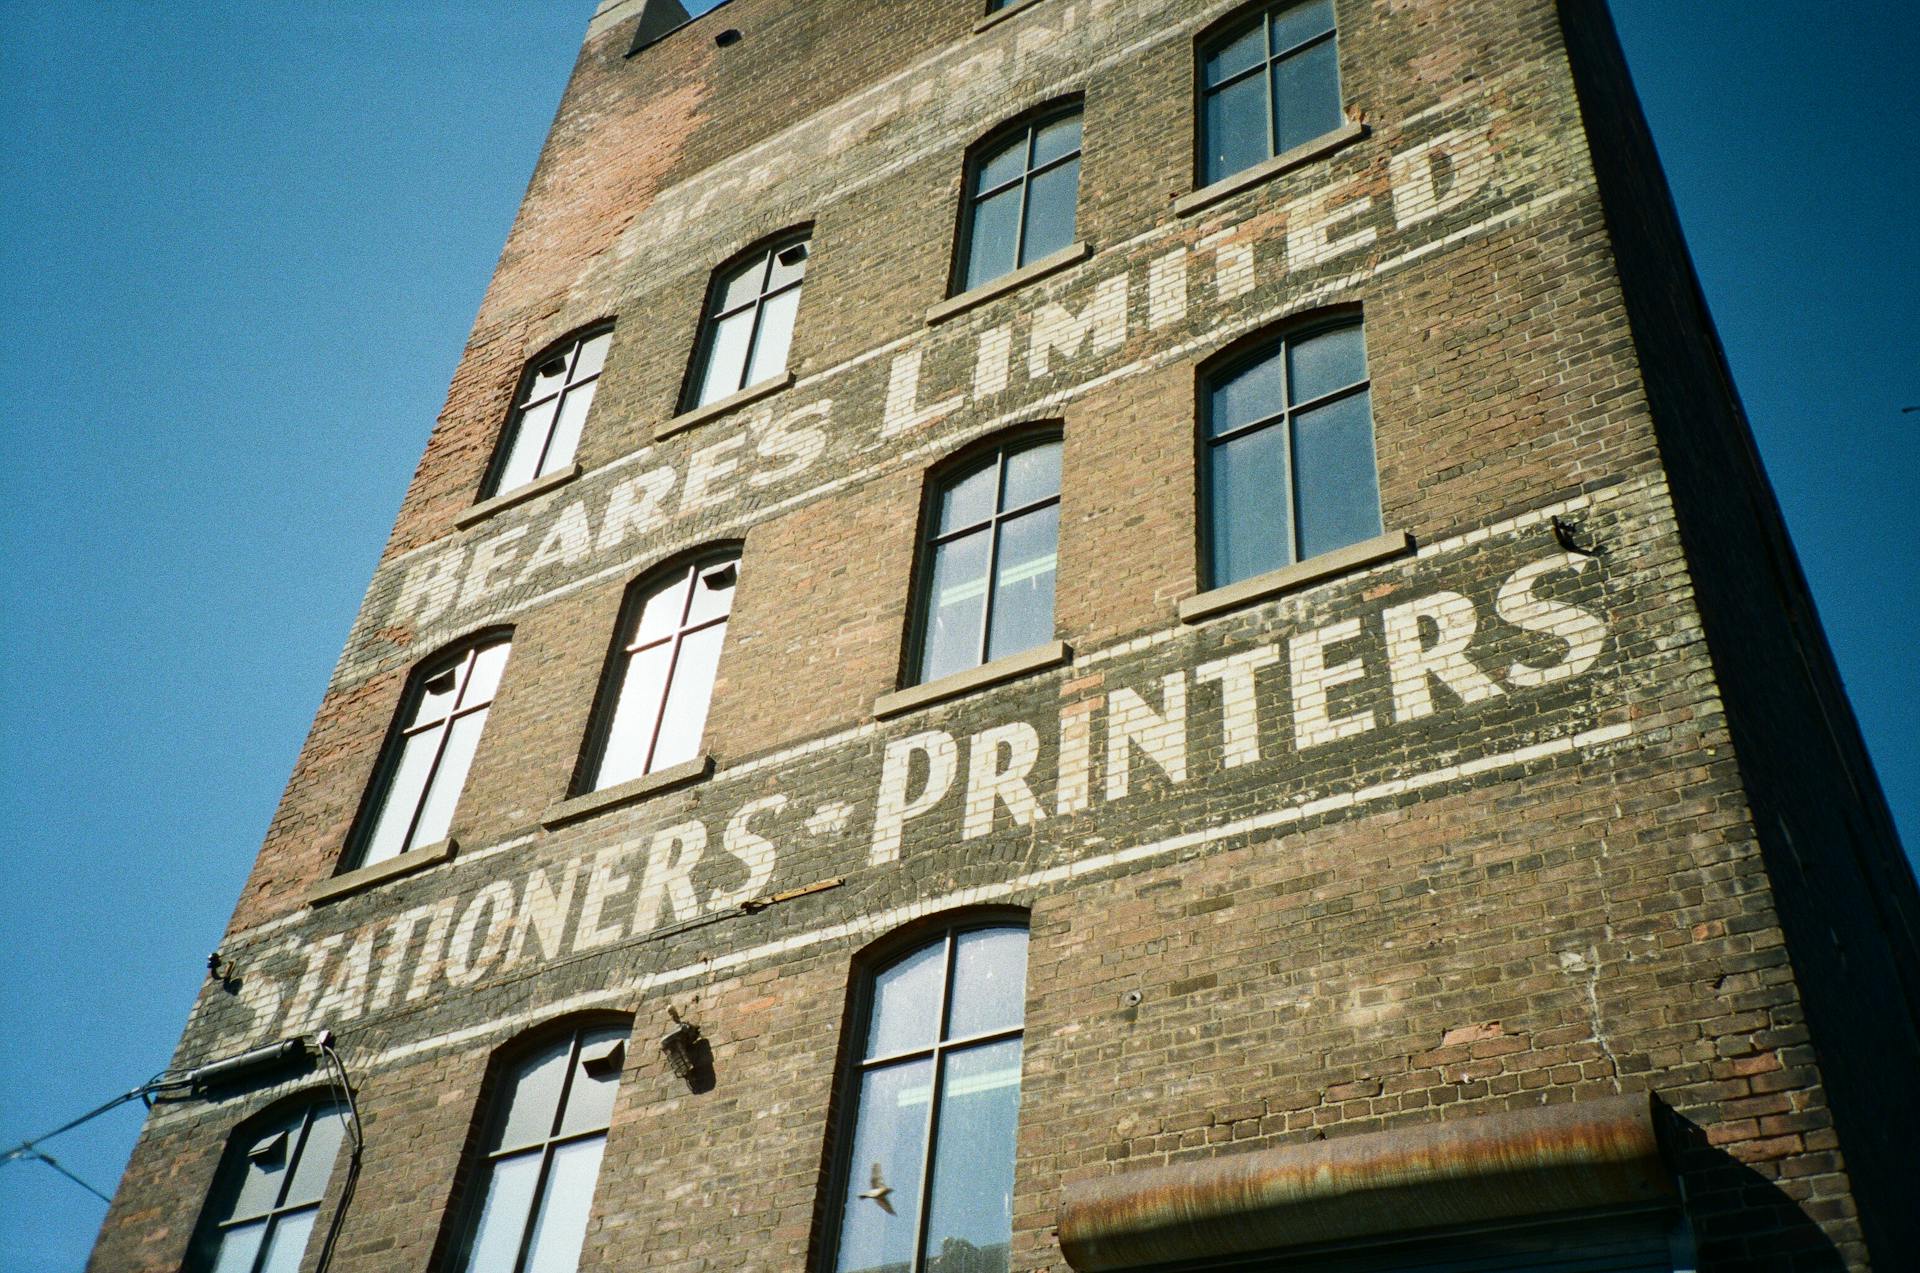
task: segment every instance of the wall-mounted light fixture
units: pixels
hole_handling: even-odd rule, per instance
[[[669,1014],[676,1027],[661,1039],[660,1048],[675,1076],[686,1082],[690,1090],[702,1091],[702,1080],[709,1077],[707,1073],[711,1050],[697,1026],[682,1019],[677,1009],[669,1008]]]

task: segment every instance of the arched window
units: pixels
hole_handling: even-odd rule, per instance
[[[568,340],[535,359],[524,373],[514,409],[483,491],[483,497],[509,492],[572,463],[610,343],[613,328],[605,326]]]
[[[1059,515],[1061,442],[1057,433],[1021,435],[937,478],[924,518],[914,680],[922,683],[1040,645],[1053,637]]]
[[[1307,0],[1303,3],[1273,5],[1247,16],[1203,43],[1200,49],[1200,148],[1203,185],[1218,181],[1337,129],[1343,121],[1333,0]]]
[[[444,840],[510,653],[509,637],[499,633],[439,657],[424,667],[410,685],[362,822],[355,865],[370,865]]]
[[[1009,1268],[1016,1122],[1019,1102],[1028,931],[1021,921],[992,919],[957,925],[886,962],[864,979],[859,1028],[850,1042],[854,1059],[848,1077],[850,1118],[839,1173],[832,1269],[842,1273],[873,1271],[1003,1273]]]
[[[1081,111],[1078,103],[1022,123],[988,140],[968,165],[966,202],[962,216],[962,252],[954,291],[965,292],[1072,245],[1075,233],[1081,136]]]
[[[689,411],[782,376],[786,369],[809,253],[808,233],[802,232],[772,242],[717,272],[710,286],[692,373],[681,409]]]
[[[1208,587],[1217,587],[1259,575],[1380,534],[1382,526],[1364,336],[1359,318],[1305,328],[1260,345],[1203,377],[1202,409],[1204,536]]]
[[[311,1237],[325,1188],[346,1132],[346,1108],[338,1102],[319,1101],[285,1107],[244,1125],[229,1143],[183,1268],[189,1273],[297,1273]]]
[[[700,557],[642,581],[630,590],[622,613],[620,642],[603,697],[588,790],[599,790],[698,758],[739,573],[739,552],[729,549]]]
[[[450,1268],[467,1273],[568,1273],[577,1268],[631,1026],[626,1022],[586,1024],[549,1037],[513,1058],[497,1081],[486,1112],[466,1225]]]

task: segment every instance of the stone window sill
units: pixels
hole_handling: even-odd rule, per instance
[[[654,438],[658,441],[699,426],[737,408],[770,396],[795,384],[795,373],[788,371],[782,375],[762,381],[708,404],[673,417],[656,428]]]
[[[1173,210],[1176,215],[1184,216],[1210,206],[1245,190],[1331,154],[1367,136],[1369,131],[1365,124],[1348,123],[1320,137],[1292,148],[1268,160],[1174,199]]]
[[[1092,253],[1090,243],[1078,241],[1069,246],[979,286],[950,298],[930,308],[926,317],[927,325],[932,326],[1040,279],[1061,271],[1090,257]]]
[[[694,760],[647,774],[623,783],[561,801],[549,807],[541,816],[542,826],[551,829],[638,801],[648,796],[705,780],[714,772],[714,762],[710,753],[704,753]]]
[[[1055,640],[1034,648],[931,681],[882,695],[874,703],[873,714],[878,719],[886,719],[935,703],[963,696],[975,691],[1068,663],[1072,656],[1071,648],[1061,641]]]
[[[463,529],[487,519],[501,511],[533,499],[549,491],[572,481],[580,476],[582,469],[577,462],[510,490],[482,501],[468,508],[455,519],[456,526]]]
[[[417,848],[377,863],[338,874],[312,887],[308,892],[307,903],[311,908],[366,890],[393,879],[404,877],[450,860],[458,850],[457,842],[451,837],[435,843]]]
[[[1286,567],[1199,594],[1181,601],[1178,606],[1179,619],[1186,623],[1197,623],[1220,614],[1357,570],[1376,563],[1411,553],[1416,546],[1411,533],[1395,530]]]
[[[972,30],[976,35],[1036,5],[1041,0],[1015,0],[1015,2],[984,16],[974,23]]]

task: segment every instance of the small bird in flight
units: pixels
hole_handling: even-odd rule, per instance
[[[897,1214],[889,1199],[893,1189],[885,1183],[880,1162],[876,1160],[872,1165],[870,1176],[871,1189],[861,1192],[856,1196],[873,1201],[889,1215]]]

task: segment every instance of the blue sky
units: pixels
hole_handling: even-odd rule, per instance
[[[570,67],[591,5],[452,0],[60,6],[0,0],[8,37],[0,47],[0,293],[8,463],[0,466],[0,605],[12,642],[0,670],[0,814],[10,833],[0,877],[0,927],[13,969],[0,990],[0,1145],[46,1128],[163,1068],[280,794],[447,385]],[[1920,551],[1906,522],[1920,495],[1920,403],[1920,245],[1915,244],[1919,39],[1905,0],[1850,6],[1846,22],[1815,22],[1802,4],[1614,0],[1614,8],[1727,350],[1861,721],[1910,846],[1920,839],[1920,759],[1911,627],[1920,599]],[[0,1167],[0,1268],[78,1269],[105,1207],[43,1166]],[[110,1193],[139,1128],[137,1105],[47,1145],[65,1165]]]

